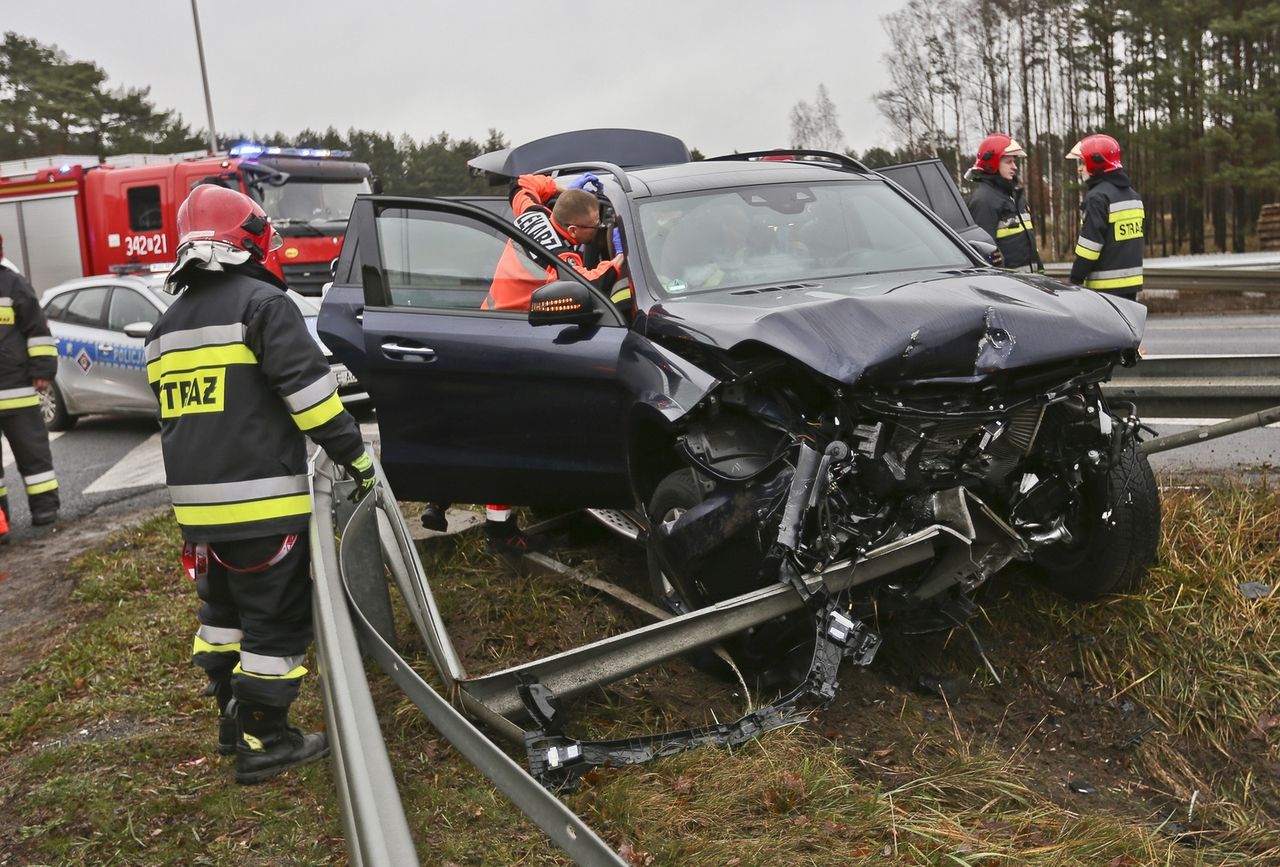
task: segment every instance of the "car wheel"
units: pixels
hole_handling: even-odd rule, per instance
[[[41,416],[48,431],[63,431],[72,428],[79,418],[68,413],[63,395],[55,381],[51,382],[46,390],[39,392]]]
[[[753,688],[770,690],[791,687],[803,676],[812,653],[813,629],[808,612],[794,612],[728,638],[722,644]],[[701,503],[706,494],[694,470],[682,469],[665,476],[650,498],[648,516],[654,529],[647,547],[649,577],[654,598],[663,606],[679,615],[721,600],[718,595],[710,599],[702,587],[688,587],[680,579],[666,574],[657,555],[653,539],[658,525],[676,520],[685,511]],[[751,557],[743,558],[740,545],[737,554],[726,554],[705,564],[708,573],[729,572],[739,575],[751,575],[758,572],[758,562],[752,567]],[[729,672],[708,649],[689,654],[689,659],[695,666],[723,677]],[[724,586],[723,582],[712,582],[709,587]],[[752,589],[743,585],[739,593]]]
[[[656,529],[658,525],[675,521],[686,511],[701,503],[704,498],[703,491],[692,469],[682,469],[667,475],[656,488],[649,502],[648,513],[649,519]],[[647,547],[648,569],[652,593],[656,601],[678,615],[702,606],[706,601],[694,597],[688,590],[676,586],[675,579],[666,575],[652,542]]]
[[[1073,535],[1071,544],[1047,546],[1035,555],[1035,565],[1053,590],[1071,599],[1092,600],[1107,594],[1132,592],[1140,586],[1155,558],[1159,540],[1161,517],[1159,490],[1146,455],[1132,442],[1124,451],[1118,464],[1103,478],[1086,490],[1080,514],[1074,525],[1067,524]],[[1103,514],[1107,501],[1112,504],[1110,514]]]

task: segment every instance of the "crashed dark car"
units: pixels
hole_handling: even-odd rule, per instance
[[[607,138],[567,133],[522,154],[520,148],[479,159],[478,167],[510,175],[535,170],[600,176],[610,211],[624,235],[635,310],[622,311],[512,225],[502,202],[360,196],[319,324],[322,338],[368,389],[378,410],[383,465],[399,499],[590,508],[634,515],[648,550],[654,595],[675,612],[696,609],[780,581],[792,583],[912,539],[923,527],[941,527],[965,544],[852,590],[847,613],[880,617],[895,613],[920,630],[964,623],[976,588],[1011,561],[1027,561],[1054,589],[1077,599],[1133,589],[1154,558],[1161,514],[1157,487],[1137,441],[1142,428],[1133,406],[1108,403],[1099,388],[1116,366],[1137,364],[1145,307],[1035,275],[997,271],[950,225],[895,182],[846,158],[822,154],[740,155],[694,162],[666,136]],[[535,292],[530,313],[480,309],[507,241],[555,277]],[[756,636],[737,648],[765,668],[777,646]]]

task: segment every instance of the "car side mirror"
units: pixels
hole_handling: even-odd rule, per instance
[[[1004,263],[1003,255],[998,246],[990,243],[978,240],[969,240],[967,243],[983,260],[994,267],[1003,267]]]
[[[595,308],[595,298],[586,287],[572,281],[558,281],[538,288],[532,293],[528,315],[528,322],[533,326],[567,324],[587,325],[596,323],[601,318],[601,311]]]
[[[126,336],[133,338],[146,338],[151,330],[153,324],[143,321],[130,323],[125,325],[123,331]]]

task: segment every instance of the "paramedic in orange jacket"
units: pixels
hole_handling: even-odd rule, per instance
[[[602,228],[599,201],[596,196],[603,188],[596,175],[588,173],[580,176],[567,186],[562,186],[563,181],[544,175],[523,175],[518,178],[511,199],[516,226],[608,295],[615,304],[630,302],[630,289],[621,290],[625,297],[612,297],[611,290],[619,278],[624,256],[620,249],[613,258],[590,267],[585,263],[584,255]],[[482,304],[482,309],[528,311],[532,291],[555,280],[554,269],[539,267],[508,241],[500,260],[488,295]],[[546,205],[554,197],[556,201],[551,208]]]
[[[629,308],[632,296],[629,283],[614,291],[624,259],[619,232],[615,229],[612,239],[615,256],[589,268],[583,254],[589,255],[598,233],[608,227],[602,225],[598,196],[604,188],[595,175],[586,172],[567,185],[560,179],[536,174],[519,176],[511,200],[516,226],[610,297],[612,303]],[[533,290],[556,280],[555,268],[537,266],[509,240],[499,261],[490,290],[481,307],[487,310],[528,311]],[[522,554],[531,549],[530,542],[517,523],[508,504],[486,504],[486,549],[494,553]],[[424,516],[424,526],[434,527],[436,522],[428,523],[438,512],[443,523],[444,504],[431,504]],[[554,206],[546,205],[555,197]]]

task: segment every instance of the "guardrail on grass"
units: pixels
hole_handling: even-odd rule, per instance
[[[421,567],[412,553],[402,550],[408,534],[380,464],[375,459],[378,487],[353,508],[340,499],[349,482],[334,482],[334,465],[321,450],[313,461],[311,535],[315,601],[314,626],[339,798],[351,864],[372,867],[396,867],[419,864],[372,700],[360,650],[368,651],[444,737],[578,864],[624,867],[625,863],[584,821],[538,783],[419,676],[391,645],[389,610],[380,604],[387,597],[384,569],[362,569],[367,580],[352,588],[345,575],[357,559],[364,566],[387,564],[399,583],[412,565]],[[445,648],[431,648],[437,661],[453,652],[445,640]],[[335,530],[335,507],[339,516],[348,516],[339,535]],[[421,600],[411,596],[406,601],[413,610]],[[367,604],[372,610],[373,622],[364,614]],[[420,610],[414,620],[426,620]],[[347,542],[358,547],[345,551]]]

